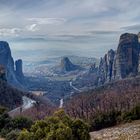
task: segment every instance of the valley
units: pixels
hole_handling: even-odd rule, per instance
[[[113,1],[109,0],[0,0],[0,140],[140,140],[140,17],[140,0],[117,0]]]

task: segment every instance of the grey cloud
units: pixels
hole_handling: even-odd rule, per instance
[[[140,30],[140,24],[136,24],[136,25],[127,26],[120,28],[128,31],[133,31],[136,32],[134,31],[139,32]]]
[[[121,32],[119,31],[90,31],[89,33],[93,34],[94,35],[108,35],[117,34]]]

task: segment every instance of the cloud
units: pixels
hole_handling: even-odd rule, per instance
[[[13,37],[14,36],[18,36],[20,32],[21,34],[22,30],[23,29],[17,28],[1,28],[0,31],[0,36],[6,37],[4,36],[9,36]]]
[[[33,24],[31,25],[27,25],[26,28],[29,32],[30,31],[34,32],[40,29],[37,27],[37,24]]]
[[[69,46],[71,50],[73,46],[79,45],[79,54],[81,50],[89,46],[95,50],[106,52],[108,48],[107,46],[113,47],[117,46],[118,39],[120,34],[126,32],[132,32],[137,33],[140,29],[140,20],[139,16],[140,14],[140,10],[139,6],[140,4],[140,0],[113,0],[52,0],[0,0],[0,36],[4,36],[8,38],[14,38],[13,41],[19,39],[23,44],[27,42],[31,41],[34,42],[42,42],[46,44],[49,42],[49,44],[42,47],[51,47],[55,46],[59,47],[68,48],[67,46]],[[60,46],[57,45],[60,43]],[[109,44],[113,44],[112,46]]]
[[[105,30],[107,31],[103,30],[96,30],[88,32],[94,35],[108,35],[117,34],[121,32],[119,31],[111,31]]]
[[[134,31],[139,32],[140,30],[140,24],[134,24],[136,25],[132,25],[123,27],[121,28],[128,31],[131,31],[136,32]]]
[[[51,24],[56,25],[64,23],[66,20],[67,19],[61,18],[28,18],[27,20],[31,21],[32,22],[40,25],[44,25]]]

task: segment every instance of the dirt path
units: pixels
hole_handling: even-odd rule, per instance
[[[135,122],[124,124],[125,125],[121,125],[114,127],[105,129],[98,131],[92,132],[90,133],[92,138],[91,140],[140,140],[140,121],[133,121]]]

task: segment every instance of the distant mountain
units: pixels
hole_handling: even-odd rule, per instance
[[[95,58],[90,58],[77,56],[73,56],[69,55],[69,56],[58,57],[54,58],[49,58],[43,61],[35,62],[24,62],[24,73],[29,76],[32,75],[36,76],[38,75],[45,76],[49,75],[48,76],[55,74],[55,70],[59,69],[60,72],[60,68],[61,60],[66,57],[70,60],[72,64],[80,66],[82,68],[89,69],[90,65],[96,63],[97,65],[99,64],[99,60]]]
[[[64,57],[61,59],[61,63],[60,66],[62,71],[66,71],[67,72],[76,70],[80,68],[78,65],[74,65],[69,59],[68,57]]]

